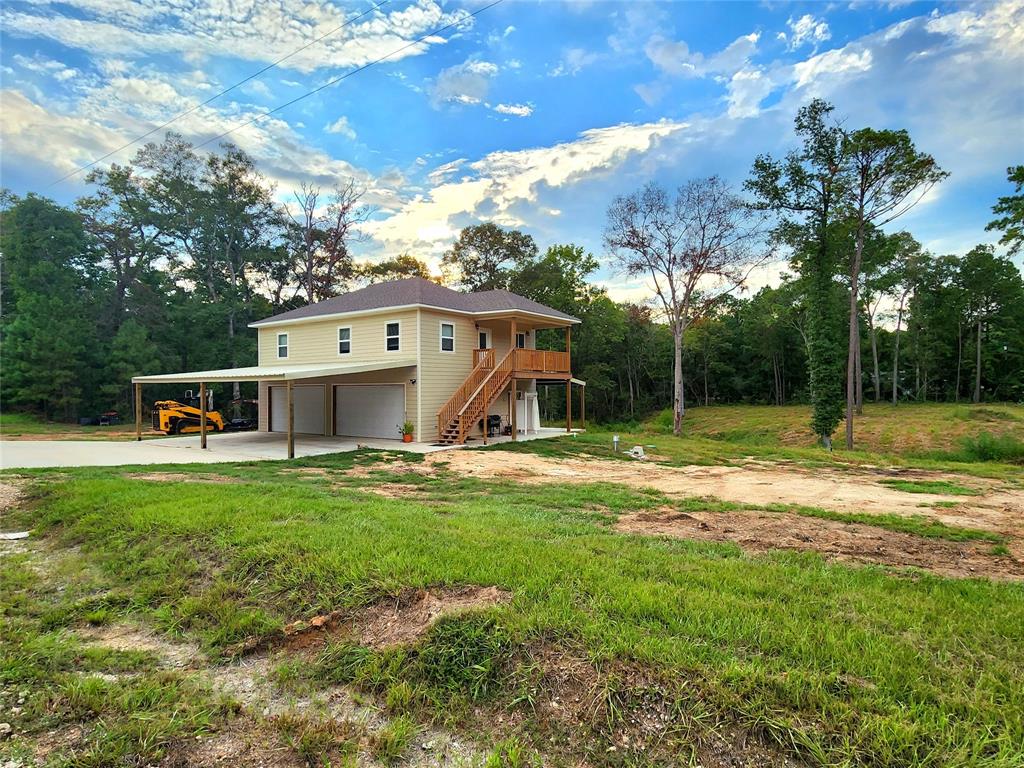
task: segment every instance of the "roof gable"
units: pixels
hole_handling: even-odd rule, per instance
[[[375,284],[313,304],[278,314],[252,323],[253,327],[341,314],[420,305],[473,314],[481,314],[505,311],[519,311],[579,322],[576,318],[552,308],[505,290],[495,290],[472,293],[462,293],[419,277],[413,277]]]

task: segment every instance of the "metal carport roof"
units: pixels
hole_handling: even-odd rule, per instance
[[[137,376],[132,378],[132,384],[239,382],[244,381],[283,381],[350,374],[372,371],[416,366],[416,359],[388,360],[355,363],[288,365],[270,365]]]

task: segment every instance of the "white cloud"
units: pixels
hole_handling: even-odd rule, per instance
[[[790,30],[789,43],[789,50],[796,50],[809,43],[815,47],[831,38],[831,33],[828,25],[824,20],[816,18],[810,14],[806,14],[797,19],[789,18],[788,25]]]
[[[341,116],[335,121],[325,126],[324,130],[328,133],[342,135],[351,140],[356,140],[356,132],[350,125],[347,116]]]
[[[497,105],[493,109],[497,112],[503,114],[519,117],[528,117],[533,113],[534,109],[532,105],[528,104],[506,104],[502,103]]]
[[[14,63],[24,70],[52,77],[59,82],[65,82],[79,76],[78,70],[67,66],[61,62],[38,55],[32,57],[16,54],[13,58]]]
[[[436,109],[446,104],[478,104],[483,102],[487,95],[492,78],[499,72],[497,66],[490,62],[471,59],[460,64],[449,67],[441,71],[430,89],[431,102]]]
[[[750,67],[736,72],[730,80],[728,86],[728,116],[735,119],[754,117],[760,113],[760,103],[771,93],[775,86],[770,75],[758,68]]]
[[[273,99],[273,94],[269,87],[264,82],[257,80],[253,80],[243,86],[242,90],[249,95],[268,100]]]
[[[5,7],[0,19],[7,33],[21,37],[42,37],[101,56],[133,57],[164,54],[188,55],[195,64],[208,56],[221,56],[225,53],[254,62],[272,62],[346,23],[356,15],[327,0],[282,0],[272,3],[209,3],[202,0],[184,0],[171,4],[148,0],[65,0],[75,15],[60,15],[52,3],[43,4],[39,13]],[[388,12],[374,11],[288,59],[280,68],[309,73],[323,68],[336,69],[362,65],[387,54],[437,28],[453,22],[473,23],[466,10],[445,11],[435,0],[417,0],[410,5]],[[394,55],[393,61],[424,53],[430,46],[446,42],[435,35]]]
[[[830,50],[794,65],[793,70],[795,85],[801,87],[812,85],[826,76],[837,76],[844,78],[852,73],[861,73],[870,69],[872,64],[872,52],[866,49],[855,50],[848,46],[847,48]]]
[[[702,77],[719,74],[731,75],[744,66],[756,51],[760,35],[755,32],[738,38],[720,51],[706,57],[701,52],[691,51],[685,41],[673,41],[661,35],[652,36],[645,47],[645,52],[649,59],[659,70],[668,75],[686,77]]]
[[[642,83],[634,85],[634,90],[648,106],[654,106],[665,96],[668,91],[668,86],[664,83],[659,81],[655,81],[650,83]]]
[[[575,140],[547,147],[492,153],[468,166],[469,172],[457,181],[441,181],[427,195],[418,195],[404,204],[393,216],[370,224],[367,228],[377,242],[388,252],[412,251],[422,256],[436,256],[444,250],[463,225],[485,219],[505,226],[520,227],[527,223],[526,216],[537,209],[538,198],[542,191],[570,187],[582,181],[607,177],[628,160],[651,149],[664,138],[687,128],[688,123],[660,121],[638,125],[625,124],[585,131]],[[445,168],[445,176],[463,166],[461,160]]]
[[[560,62],[548,71],[550,77],[575,76],[583,69],[598,61],[599,55],[581,48],[569,48],[564,51]]]

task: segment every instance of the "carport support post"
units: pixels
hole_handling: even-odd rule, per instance
[[[199,392],[200,400],[200,423],[201,449],[207,449],[207,394],[205,382],[200,382],[200,388]]]
[[[142,398],[141,394],[142,388],[142,383],[134,383],[134,402],[136,434],[137,441],[141,441],[142,437]]]
[[[517,381],[513,375],[511,382],[510,397],[510,404],[511,438],[513,442],[517,440]]]
[[[286,384],[287,400],[287,438],[288,458],[293,459],[295,454],[294,449],[294,410],[293,387],[293,382],[289,379]]]

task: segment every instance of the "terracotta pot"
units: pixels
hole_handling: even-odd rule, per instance
[[[413,434],[403,434],[402,438],[404,443],[411,443],[413,438]]]

